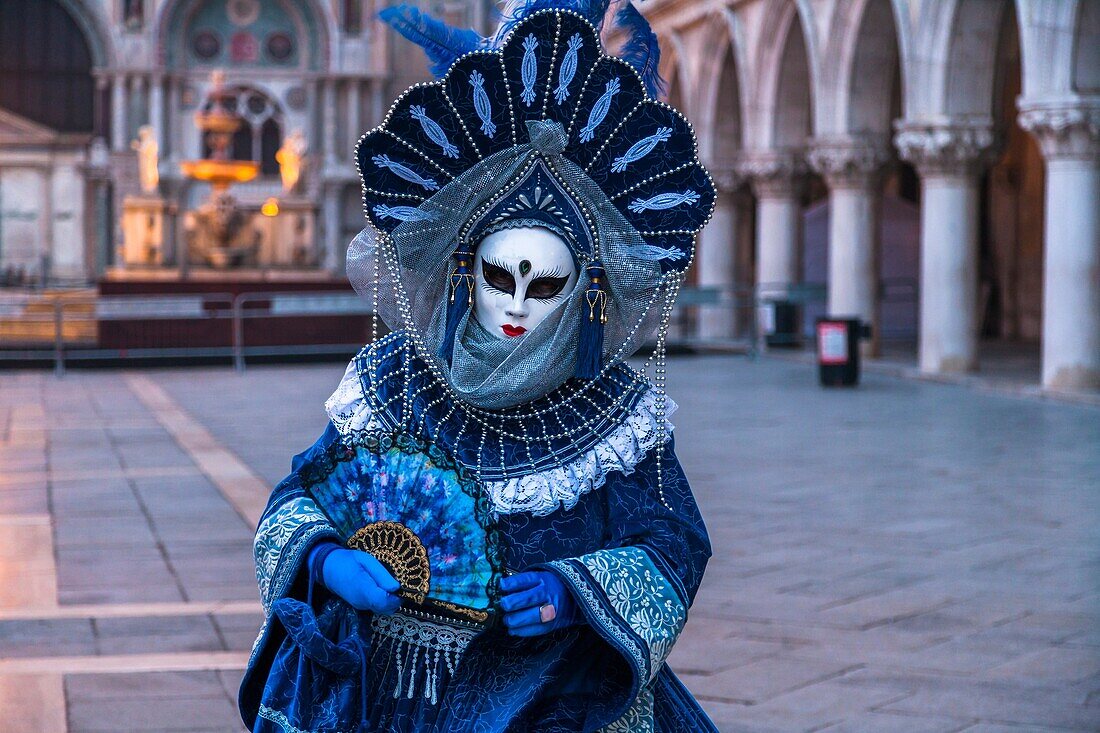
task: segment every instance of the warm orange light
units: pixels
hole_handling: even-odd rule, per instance
[[[279,212],[279,207],[277,199],[273,197],[269,197],[261,206],[261,212],[264,216],[271,217],[277,216]]]
[[[184,175],[199,180],[208,181],[216,185],[227,185],[235,182],[240,183],[247,182],[256,177],[259,172],[259,163],[252,161],[222,160],[205,159],[181,162],[181,169]]]

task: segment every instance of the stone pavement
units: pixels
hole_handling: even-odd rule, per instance
[[[1100,731],[1100,410],[870,375],[859,391],[822,391],[806,364],[727,357],[673,359],[669,390],[677,402],[677,449],[703,508],[716,551],[686,630],[670,661],[724,731]],[[252,367],[244,376],[219,368],[132,372],[0,373],[0,730],[10,733],[72,731],[239,731],[234,705],[235,688],[260,618],[251,562],[251,527],[266,492],[286,471],[290,455],[309,445],[326,424],[321,404],[342,374],[342,365]]]

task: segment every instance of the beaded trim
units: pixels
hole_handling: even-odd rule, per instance
[[[665,412],[665,434],[661,435],[657,414],[657,394],[651,389],[645,393],[635,408],[622,423],[589,450],[564,465],[504,481],[484,481],[494,511],[504,514],[528,512],[536,516],[545,516],[561,508],[570,509],[575,506],[582,496],[603,486],[609,474],[616,471],[629,475],[651,450],[670,438],[673,426],[667,419],[677,407],[669,398]]]
[[[569,509],[576,505],[582,496],[603,486],[609,474],[616,471],[629,475],[651,450],[669,440],[674,427],[669,419],[677,406],[665,395],[666,405],[662,408],[660,396],[655,389],[649,388],[625,418],[590,448],[572,459],[541,471],[503,480],[481,480],[495,514],[529,513],[543,517],[562,507]],[[383,425],[363,394],[357,359],[353,359],[335,391],[325,403],[326,412],[339,432],[344,435],[365,430],[377,430]]]
[[[449,675],[453,675],[466,649],[481,630],[448,622],[440,617],[437,622],[400,612],[387,616],[375,614],[371,617],[372,646],[379,648],[378,639],[386,639],[393,643],[392,653],[398,676],[391,696],[396,699],[403,696],[412,700],[420,690],[417,684],[419,678],[423,679],[422,696],[433,705],[439,702],[439,678],[444,666]]]
[[[587,172],[597,166],[613,164],[609,157],[604,155],[609,145],[634,128],[634,121],[641,110],[651,108],[678,118],[690,133],[692,127],[683,114],[664,103],[650,99],[648,94],[638,94],[636,102],[612,113],[611,102],[618,92],[608,88],[603,89],[600,103],[593,107],[581,102],[599,93],[597,87],[614,83],[602,73],[607,70],[621,86],[627,81],[631,88],[645,85],[637,71],[631,64],[601,51],[586,72],[570,69],[570,50],[564,47],[563,19],[570,15],[592,25],[581,13],[563,9],[546,9],[532,14],[502,35],[494,36],[493,50],[480,49],[466,54],[456,61],[449,73],[436,82],[416,84],[394,102],[381,125],[361,137],[356,146],[355,157],[362,169],[364,154],[375,132],[391,137],[450,183],[457,179],[451,170],[442,167],[428,154],[392,133],[389,125],[404,108],[410,95],[437,88],[462,128],[479,159],[483,158],[463,115],[458,114],[448,91],[450,78],[465,60],[493,56],[499,66],[503,92],[500,115],[503,119],[503,101],[507,100],[507,114],[512,146],[518,146],[517,119],[522,108],[524,120],[534,118],[549,119],[555,79],[559,85],[568,77],[570,96],[576,100],[567,116],[566,135],[571,140],[579,134],[582,126],[589,131],[599,128],[593,136],[600,144],[567,157]],[[674,222],[665,223],[662,217],[645,218],[638,233],[652,244],[645,252],[654,260],[660,260],[671,267],[658,284],[653,301],[639,313],[626,345],[654,307],[661,309],[656,348],[641,370],[644,375],[653,364],[655,370],[653,386],[658,396],[657,419],[660,435],[656,443],[659,453],[666,441],[665,417],[666,341],[673,305],[685,273],[694,261],[695,247],[685,245],[685,256],[670,258],[667,239],[673,237],[687,237],[702,229],[714,214],[714,199],[707,204],[703,218],[692,229],[676,228]],[[708,183],[707,190],[713,189],[713,181],[699,159],[698,141],[692,131],[689,135],[691,150],[684,163],[669,170],[660,170],[616,192],[610,187],[603,191],[628,218],[646,211],[659,211],[689,204],[696,207],[699,202],[693,200],[702,190],[701,184],[678,184],[667,190],[656,189],[653,185],[696,165]],[[375,252],[373,290],[376,315],[378,311],[378,274],[383,266],[393,280],[402,325],[409,330],[409,337],[417,352],[422,355],[434,378],[446,388],[446,380],[439,372],[431,349],[426,348],[415,328],[410,312],[408,293],[397,264],[395,237],[385,232],[397,232],[373,216],[368,203],[378,203],[373,199],[380,196],[386,200],[422,202],[426,197],[406,193],[394,194],[379,192],[364,181],[363,200],[366,217],[382,233]],[[530,48],[525,55],[536,66],[534,79],[521,68],[510,74],[501,49],[526,38],[534,18],[552,16],[555,20],[549,65]],[[488,431],[493,431],[493,416],[466,405],[469,417]],[[472,121],[476,118],[485,123],[484,111],[495,128],[492,105],[483,106],[483,110],[474,109],[466,118]],[[630,158],[641,156],[644,147],[633,147],[618,159],[620,167],[632,165]],[[591,219],[592,214],[572,189],[566,184],[566,192],[579,202],[589,229],[595,231]],[[604,373],[628,355],[623,347],[605,359]],[[657,484],[660,501],[667,506],[663,486],[663,460],[657,460]],[[551,158],[540,156],[560,181]],[[542,114],[534,113],[535,101],[542,96]],[[593,241],[593,255],[601,255],[601,242]],[[477,466],[469,467],[477,476],[481,477],[480,452]],[[404,408],[416,396],[403,394]],[[372,321],[372,335],[377,335],[377,314]],[[599,32],[591,27],[593,39],[599,44]],[[463,79],[463,94],[467,85],[477,82]],[[629,195],[633,209],[622,201]],[[411,356],[406,352],[406,374]],[[409,410],[403,409],[401,415],[411,415]]]

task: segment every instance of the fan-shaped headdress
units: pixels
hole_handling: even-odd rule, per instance
[[[395,102],[382,125],[362,137],[356,151],[368,226],[349,249],[349,277],[376,300],[377,310],[391,327],[406,327],[419,352],[465,402],[495,410],[532,401],[574,376],[591,379],[635,352],[660,324],[660,347],[679,283],[693,259],[695,237],[712,213],[716,190],[698,159],[693,129],[678,111],[652,98],[658,87],[656,38],[641,15],[628,3],[616,17],[632,34],[620,59],[604,53],[598,31],[609,2],[529,0],[511,11],[494,37],[483,39],[472,31],[455,31],[409,7],[389,8],[381,15],[402,34],[426,48],[440,80],[411,87]],[[481,238],[504,227],[541,226],[560,236],[570,246],[582,275],[571,297],[518,343],[491,343],[471,317],[474,253]]]

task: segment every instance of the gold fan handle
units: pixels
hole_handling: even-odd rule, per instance
[[[353,534],[346,543],[349,548],[367,552],[374,556],[401,585],[396,594],[417,604],[422,604],[430,591],[431,571],[427,551],[417,535],[408,527],[398,522],[382,520],[368,524]]]

